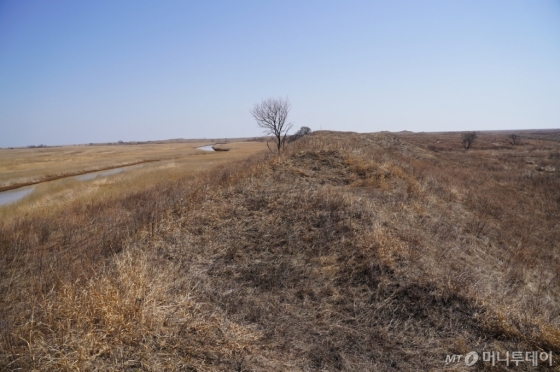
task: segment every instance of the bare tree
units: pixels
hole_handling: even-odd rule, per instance
[[[507,139],[510,144],[512,145],[516,145],[520,144],[521,140],[521,137],[515,134],[510,134]]]
[[[463,147],[467,150],[471,148],[472,144],[476,141],[477,137],[477,133],[473,131],[474,132],[467,132],[462,134],[462,143]]]
[[[250,112],[257,122],[257,125],[265,130],[265,134],[273,136],[274,141],[276,145],[278,153],[283,149],[288,131],[292,128],[293,123],[285,123],[291,107],[289,100],[280,98],[276,99],[270,98],[268,99],[256,104]]]
[[[288,142],[290,143],[295,141],[308,134],[311,133],[311,129],[309,127],[303,126],[293,135],[292,135],[288,138]]]

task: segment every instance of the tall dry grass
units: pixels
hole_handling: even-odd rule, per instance
[[[560,353],[558,254],[560,186],[557,171],[544,171],[557,166],[555,141],[536,141],[496,150],[491,139],[479,136],[481,142],[466,153],[452,135],[402,135],[319,132],[295,142],[279,157],[264,153],[239,162],[122,195],[112,195],[45,217],[22,217],[2,224],[0,273],[1,365],[3,369],[70,370],[422,370],[461,369],[461,365],[445,365],[445,354],[479,351],[551,350]],[[434,152],[426,138],[445,148]]]

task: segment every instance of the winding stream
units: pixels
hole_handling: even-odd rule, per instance
[[[34,190],[35,186],[34,185],[30,186],[24,186],[16,189],[0,192],[0,206],[13,203],[18,201],[28,195]],[[104,177],[123,172],[131,169],[135,167],[137,168],[141,166],[135,165],[131,165],[122,167],[99,171],[92,172],[74,176],[68,176],[76,179],[80,181],[86,181],[94,179],[100,177]],[[55,181],[48,181],[51,182],[57,182]]]
[[[29,194],[34,190],[35,186],[31,185],[32,186],[25,186],[15,189],[0,192],[0,206],[17,202]],[[138,166],[136,165],[131,165],[122,167],[99,171],[92,172],[74,176],[69,176],[81,181],[88,181],[100,177],[104,177],[123,172]],[[205,151],[214,152],[213,145],[209,145],[203,146],[196,148]],[[47,181],[51,183],[56,181]]]
[[[0,206],[12,203],[17,201],[21,199],[32,192],[35,186],[25,186],[17,189],[0,192]]]

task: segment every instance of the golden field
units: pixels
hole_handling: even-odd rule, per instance
[[[146,174],[122,173],[110,187],[99,186],[94,197],[76,197],[59,208],[31,209],[0,221],[0,370],[85,371],[329,371],[508,370],[503,362],[493,367],[479,359],[475,367],[445,362],[447,355],[491,351],[552,351],[554,358],[553,368],[542,362],[537,368],[523,361],[516,370],[557,370],[560,351],[560,148],[556,131],[522,133],[521,145],[508,145],[505,132],[482,132],[471,150],[463,150],[459,133],[381,133],[363,134],[320,131],[290,144],[280,156],[269,153],[262,142],[235,159],[232,151],[199,156],[214,162],[156,168]]]
[[[209,167],[244,158],[256,152],[266,149],[265,142],[231,142],[220,146],[231,150],[227,152],[209,152],[195,149],[213,142],[190,142],[126,145],[66,146],[47,148],[0,149],[0,180],[6,189],[23,184],[36,183],[33,193],[20,202],[12,205],[0,206],[0,219],[30,213],[43,213],[44,209],[65,208],[62,202],[76,201],[82,203],[111,195],[120,195],[124,193],[141,190],[149,186],[194,174]],[[80,181],[71,176],[95,171],[115,168],[132,164],[139,164],[125,172],[107,177],[101,177],[88,181]]]
[[[174,160],[183,161],[194,155],[199,155],[202,151],[195,148],[214,143],[207,141],[196,142],[183,140],[184,141],[163,141],[158,143],[121,144],[107,145],[81,145],[35,148],[22,148],[0,149],[0,189],[8,189],[15,186],[35,183],[62,177],[134,164],[149,162]],[[238,142],[235,144],[236,150],[236,155],[250,153],[253,148],[259,148],[258,142]],[[229,147],[232,143],[221,145]]]

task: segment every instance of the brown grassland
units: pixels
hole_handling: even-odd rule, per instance
[[[32,214],[41,215],[52,212],[52,209],[64,210],[69,202],[81,204],[110,197],[120,197],[133,191],[137,192],[174,179],[191,177],[201,171],[223,163],[241,159],[266,148],[264,142],[231,142],[227,146],[233,150],[227,155],[199,150],[195,147],[206,145],[210,142],[149,144],[110,146],[67,146],[48,148],[0,150],[0,173],[8,185],[16,185],[28,182],[39,182],[34,188],[33,192],[21,202],[12,205],[0,206],[0,219],[12,219],[16,216]],[[111,169],[137,163],[121,174],[108,177],[100,177],[87,182],[80,181],[70,176],[102,169]],[[46,179],[55,179],[52,181],[40,181]],[[25,178],[20,177],[22,173],[26,174]]]
[[[23,185],[36,183],[73,175],[125,166],[133,164],[172,160],[179,161],[188,159],[192,163],[192,155],[200,155],[201,151],[195,148],[212,143],[207,141],[198,141],[179,140],[132,144],[116,144],[84,145],[30,148],[20,148],[0,149],[0,190],[9,189]],[[236,147],[251,148],[255,146],[255,142],[237,142]],[[221,144],[221,149],[228,146]]]
[[[556,365],[560,352],[560,148],[556,132],[525,134],[520,145],[508,145],[503,132],[482,132],[471,150],[463,150],[458,133],[359,134],[321,131],[291,143],[280,157],[265,151],[227,152],[205,155],[222,159],[195,167],[188,162],[118,176],[108,192],[101,182],[92,194],[70,198],[57,207],[26,206],[3,215],[0,224],[0,370],[91,371],[252,371],[507,370],[503,361],[494,367],[480,361],[472,368],[461,363],[445,364],[445,355],[478,351],[553,351]],[[535,370],[529,363],[520,363],[518,370]],[[536,369],[551,370],[544,362]]]

